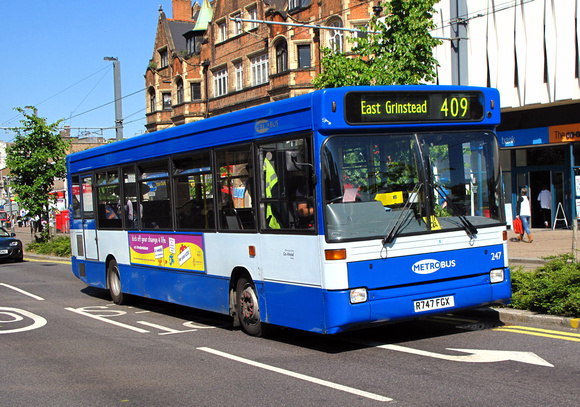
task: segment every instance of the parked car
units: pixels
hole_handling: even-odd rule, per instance
[[[15,238],[15,233],[11,233],[2,227],[0,227],[0,261],[7,259],[11,259],[17,262],[23,261],[23,246],[20,240]]]

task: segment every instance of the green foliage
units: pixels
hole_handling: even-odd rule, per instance
[[[46,119],[38,116],[36,108],[29,106],[24,109],[16,108],[24,117],[21,121],[22,126],[12,129],[16,134],[14,141],[7,149],[6,166],[10,168],[11,186],[17,196],[22,207],[33,217],[46,217],[51,204],[56,202],[56,195],[50,195],[55,178],[64,178],[66,174],[65,158],[67,149],[67,145],[58,134],[57,129],[60,120],[52,124],[47,124]],[[48,230],[44,229],[42,235],[42,239],[48,240]]]
[[[350,38],[349,41],[355,43],[352,50],[355,56],[339,53],[327,48],[322,48],[321,72],[312,82],[317,89],[356,85],[391,85],[416,84],[433,81],[436,77],[437,60],[433,57],[433,48],[442,42],[433,38],[430,33],[435,27],[433,20],[434,5],[438,0],[393,0],[381,3],[385,15],[384,22],[373,16],[365,36],[361,38]]]
[[[39,254],[47,255],[51,255],[61,257],[71,257],[71,251],[70,238],[63,236],[59,236],[43,242],[32,242],[27,245],[26,250],[32,252]]]
[[[512,308],[522,309],[555,315],[574,317],[580,316],[580,263],[570,261],[574,258],[572,254],[561,255],[549,257],[547,263],[533,271],[527,272],[520,269],[512,271]]]

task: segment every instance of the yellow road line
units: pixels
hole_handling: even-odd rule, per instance
[[[580,342],[580,334],[558,331],[536,328],[527,327],[523,326],[505,326],[492,329],[496,331],[509,332],[520,333],[535,336],[545,337],[549,338],[565,340],[576,342]]]
[[[72,263],[69,261],[63,261],[47,259],[37,259],[29,258],[25,257],[24,259],[25,261],[36,262],[47,262],[54,263],[65,264],[69,265]]]

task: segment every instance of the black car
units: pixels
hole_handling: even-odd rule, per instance
[[[23,260],[23,247],[22,242],[14,237],[16,233],[10,233],[4,228],[0,227],[0,261],[7,259],[11,259],[15,261],[19,262]]]

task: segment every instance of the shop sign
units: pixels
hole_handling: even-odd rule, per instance
[[[549,127],[549,139],[550,143],[564,143],[571,142],[580,141],[580,122],[575,124],[561,125]]]

